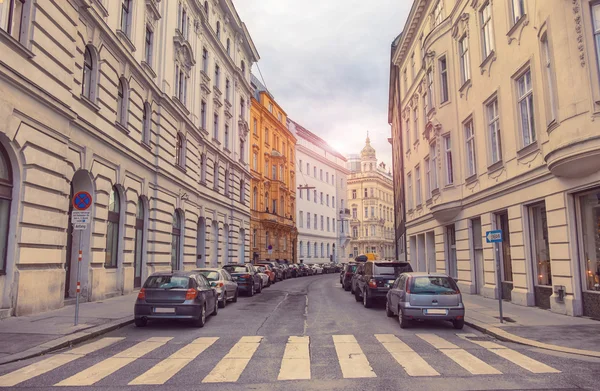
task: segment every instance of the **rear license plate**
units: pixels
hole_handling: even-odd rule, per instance
[[[430,315],[447,315],[447,310],[445,309],[425,309],[425,314]]]
[[[156,313],[175,313],[175,308],[155,308],[154,311]]]

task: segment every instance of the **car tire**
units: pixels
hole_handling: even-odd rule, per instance
[[[222,300],[218,300],[220,309],[221,308],[225,308],[226,306],[227,300],[227,296],[225,291],[224,290]]]
[[[134,321],[136,327],[144,327],[147,325],[148,321],[146,318],[136,318]]]
[[[361,296],[359,295],[359,291],[357,290],[355,290],[354,294],[355,300],[356,302],[360,302],[361,300]]]
[[[211,316],[215,316],[218,315],[219,301],[216,297],[215,302],[215,304],[214,309],[211,314]]]
[[[261,293],[262,291],[263,286],[262,283],[262,279],[260,283],[259,282],[259,287],[257,291],[257,293]]]
[[[463,329],[464,325],[464,319],[456,319],[458,320],[454,320],[452,321],[454,329]]]
[[[352,283],[350,283],[350,289],[349,289],[351,294],[355,294],[355,291],[354,291]]]
[[[363,294],[363,306],[366,308],[371,308],[372,306],[372,299],[368,297],[368,290],[366,290]]]
[[[237,303],[238,299],[238,289],[236,289],[234,296],[232,300],[233,303]]]
[[[194,326],[195,326],[199,328],[205,327],[204,326],[206,322],[206,305],[204,304],[202,308],[202,311],[198,319],[194,321]]]
[[[409,320],[403,316],[401,309],[399,307],[398,311],[399,317],[399,324],[401,329],[405,329],[409,327]]]
[[[349,284],[345,284],[344,286],[344,290],[346,291],[350,291],[350,286]]]
[[[254,288],[254,284],[251,284],[250,290],[249,290],[247,294],[249,297],[253,297],[255,293]]]
[[[395,315],[391,309],[389,307],[389,302],[390,301],[386,300],[386,313],[387,317],[393,317]]]

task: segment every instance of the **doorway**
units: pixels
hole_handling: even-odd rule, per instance
[[[204,217],[200,217],[198,221],[197,230],[197,243],[196,258],[197,256],[196,265],[198,267],[206,267],[206,221]]]
[[[475,282],[475,286],[476,294],[482,294],[485,283],[484,265],[482,233],[481,218],[476,218],[471,220],[471,225],[473,249],[473,262]]]
[[[545,309],[550,309],[550,297],[552,294],[552,275],[550,258],[546,209],[544,202],[533,205],[529,208],[531,251],[532,249],[531,259],[533,263],[534,277],[534,296],[535,306]]]
[[[502,231],[502,239],[500,255],[501,273],[502,280],[501,284],[502,292],[502,299],[504,300],[511,301],[513,285],[513,277],[512,262],[510,238],[509,216],[507,210],[496,214],[496,227]]]

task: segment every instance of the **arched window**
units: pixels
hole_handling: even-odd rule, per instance
[[[150,138],[151,118],[151,105],[145,101],[143,110],[142,129],[142,141],[145,145],[149,146],[151,137]]]
[[[109,195],[108,214],[107,220],[108,220],[106,241],[105,268],[116,268],[118,264],[118,242],[119,236],[120,214],[120,199],[117,188],[113,187]]]
[[[267,192],[265,192],[265,207],[267,213],[269,210],[269,193]]]
[[[178,132],[177,136],[176,147],[176,164],[181,167],[185,167],[184,139],[182,134]]]
[[[240,203],[245,204],[245,182],[242,178],[240,181]]]
[[[209,8],[209,4],[208,1],[205,1],[204,3],[204,7],[205,11],[207,14],[208,17]]]
[[[95,78],[96,68],[95,70],[96,64],[95,57],[92,52],[93,49],[89,45],[85,47],[84,57],[83,73],[82,84],[82,95],[91,101],[95,101],[95,84],[96,76]]]
[[[206,154],[204,153],[202,153],[200,157],[200,171],[201,169],[200,179],[203,184],[206,184]]]
[[[220,38],[220,34],[221,26],[220,21],[217,21],[216,26],[216,34],[217,38],[221,39]]]
[[[5,149],[0,144],[0,258],[0,274],[4,274],[6,272],[8,240],[9,236],[10,220],[10,214],[12,199],[13,181],[11,164]]]
[[[231,43],[229,38],[227,38],[226,49],[228,54],[230,54],[230,49]]]
[[[257,208],[258,202],[258,192],[257,187],[254,187],[253,192],[252,206],[253,210],[258,210],[258,206]]]
[[[246,69],[245,63],[242,59],[241,64],[241,71],[243,75],[245,75]]]
[[[117,102],[117,119],[118,123],[125,127],[127,127],[128,120],[129,102],[128,84],[126,80],[122,78],[119,79]]]
[[[177,209],[173,215],[172,228],[172,236],[171,259],[171,266],[172,270],[180,270],[181,252],[180,248],[181,246],[182,221],[180,213]]]
[[[143,247],[144,239],[144,227],[145,213],[143,199],[140,197],[138,200],[137,206],[135,226],[135,239],[134,262],[134,288],[141,287],[142,271]]]

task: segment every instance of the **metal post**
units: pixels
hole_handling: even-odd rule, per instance
[[[80,229],[79,242],[78,260],[77,267],[77,276],[76,295],[76,299],[75,316],[74,325],[76,326],[78,325],[79,317],[79,300],[81,288],[80,282],[81,266],[82,259],[81,240],[81,231]]]
[[[499,244],[498,242],[494,243],[494,244],[496,255],[496,264],[497,284],[498,296],[499,312],[500,322],[503,323],[502,297],[501,274]]]

